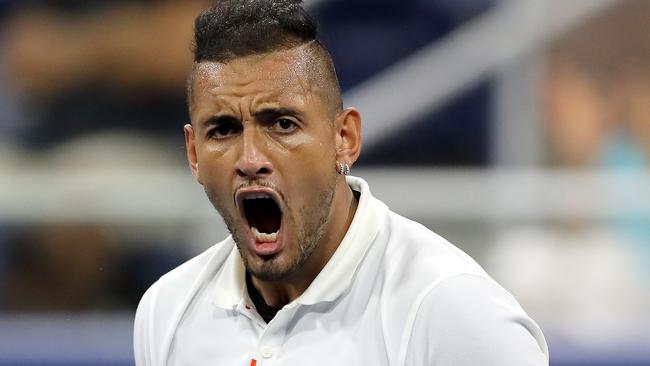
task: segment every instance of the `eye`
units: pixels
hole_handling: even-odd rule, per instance
[[[273,122],[272,128],[277,132],[285,133],[289,133],[293,131],[297,128],[297,124],[293,121],[287,118],[279,118]]]
[[[230,122],[224,122],[219,124],[209,131],[209,137],[220,139],[225,138],[231,135],[235,134],[239,132],[240,128],[237,124]]]

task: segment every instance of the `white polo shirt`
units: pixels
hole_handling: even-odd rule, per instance
[[[361,194],[356,214],[342,242],[330,260],[304,293],[285,306],[267,325],[256,311],[246,291],[245,270],[234,242],[230,237],[162,277],[144,295],[137,310],[134,337],[136,364],[140,366],[271,365],[360,365],[458,366],[462,365],[501,366],[548,365],[548,349],[539,327],[525,313],[513,297],[488,276],[474,260],[445,240],[419,224],[391,212],[383,203],[371,196],[367,183],[359,178],[347,177],[348,184]]]

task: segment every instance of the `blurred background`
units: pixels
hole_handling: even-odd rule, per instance
[[[514,294],[530,315],[541,325],[550,346],[552,365],[650,365],[650,176],[647,171],[650,155],[650,1],[644,0],[312,0],[306,2],[320,22],[324,42],[332,52],[344,92],[344,104],[360,108],[364,122],[364,152],[353,173],[368,180],[374,194],[399,213],[423,223],[475,257],[497,281]],[[191,62],[190,43],[194,16],[207,6],[207,0],[0,0],[0,366],[55,365],[132,365],[132,318],[140,296],[157,277],[226,236],[225,226],[186,167],[182,126],[187,120],[183,85]]]

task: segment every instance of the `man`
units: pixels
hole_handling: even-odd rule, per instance
[[[361,143],[360,113],[352,108],[342,109],[340,91],[330,56],[316,37],[315,24],[296,0],[222,0],[195,20],[195,62],[188,89],[191,124],[184,126],[189,167],[233,235],[160,279],[143,297],[136,316],[135,347],[137,365],[547,365],[548,353],[541,331],[507,292],[494,282],[471,258],[422,226],[397,215],[372,196],[365,181],[346,175],[359,155]]]

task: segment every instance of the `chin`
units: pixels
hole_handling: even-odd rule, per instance
[[[285,257],[285,253],[280,253],[268,256],[259,256],[253,253],[247,252],[245,253],[241,253],[244,264],[247,271],[256,278],[265,281],[272,282],[285,280],[291,277],[303,267],[304,261],[301,257],[291,259]]]

